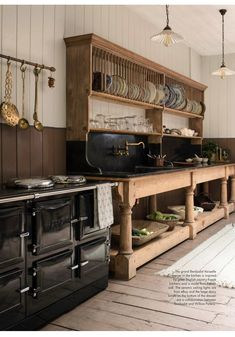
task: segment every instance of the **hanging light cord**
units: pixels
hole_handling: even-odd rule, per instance
[[[225,67],[224,60],[224,14],[226,13],[222,14],[222,66]]]
[[[219,11],[222,16],[222,63],[221,67],[225,67],[224,58],[224,15],[226,14],[227,10],[225,9],[220,9]]]
[[[166,19],[167,17],[166,28],[170,27],[169,26],[169,5],[166,5]]]

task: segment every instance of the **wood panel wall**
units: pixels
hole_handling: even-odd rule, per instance
[[[217,56],[204,56],[202,59],[202,82],[209,86],[205,93],[205,101],[207,108],[205,113],[204,130],[204,137],[209,138],[220,138],[222,139],[227,138],[231,139],[235,137],[235,130],[234,126],[235,122],[234,103],[235,91],[235,76],[228,76],[223,80],[217,76],[213,76],[211,73],[219,68],[221,64],[221,55]],[[232,70],[235,70],[235,54],[233,53],[225,56],[225,62],[227,67]]]
[[[174,70],[200,81],[201,73],[201,56],[183,43],[167,48],[152,42],[150,38],[156,31],[156,27],[137,14],[131,6],[117,5],[51,5],[1,5],[0,10],[0,47],[1,53],[56,67],[55,80],[55,89],[50,89],[47,85],[47,79],[49,72],[43,71],[39,78],[39,118],[45,126],[56,127],[65,127],[66,123],[66,78],[66,61],[64,37],[89,33],[94,33]],[[95,101],[93,107],[94,114],[103,113],[116,116],[142,115],[143,111],[123,106]],[[25,111],[26,118],[33,124],[32,118],[34,101],[34,75],[30,66],[26,74]],[[13,64],[13,88],[12,101],[21,110],[22,86],[19,65]],[[0,104],[4,99],[4,88],[6,68],[6,60],[0,60]],[[165,122],[168,127],[185,127],[183,119],[177,120],[177,117],[168,115]],[[162,17],[156,17],[162,27]]]
[[[39,132],[32,127],[26,130],[22,130],[18,128],[13,128],[4,124],[0,124],[0,183],[5,183],[9,178],[18,177],[27,178],[25,177],[46,176],[56,174],[66,174],[66,152],[65,129],[61,128],[57,128],[45,127],[43,132]]]

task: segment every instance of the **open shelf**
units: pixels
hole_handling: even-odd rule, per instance
[[[150,260],[160,255],[169,249],[186,240],[190,238],[190,228],[187,224],[187,226],[175,226],[174,230],[165,232],[161,234],[156,238],[141,246],[137,247],[133,247],[133,253],[136,267],[138,268]],[[216,207],[212,211],[208,212],[203,212],[193,224],[196,234],[212,224],[221,219],[225,217],[225,212],[224,208],[219,208],[219,204],[218,201]],[[110,266],[110,271],[115,271],[115,258],[118,254],[118,249],[116,244],[113,248],[113,245],[110,252],[111,257]],[[234,204],[230,203],[228,206],[228,212],[230,213],[234,211]]]
[[[202,137],[198,136],[188,136],[178,135],[166,134],[161,135],[164,137],[168,137],[181,138],[196,139],[202,139]]]
[[[139,107],[147,110],[150,109],[158,109],[163,110],[163,106],[157,105],[151,103],[143,102],[135,100],[132,100],[128,98],[114,95],[112,95],[108,93],[95,91],[93,89],[90,96],[100,100],[113,102],[114,103],[122,103],[126,105],[126,104],[134,107]]]
[[[86,136],[87,130],[93,132],[110,132],[114,134],[120,134],[124,133],[136,135],[140,134],[149,135],[149,142],[156,143],[160,143],[162,135],[163,119],[163,114],[171,114],[179,117],[188,119],[189,128],[195,130],[202,136],[203,131],[204,107],[204,93],[206,86],[160,65],[104,39],[93,34],[88,34],[80,36],[76,36],[65,38],[67,48],[66,50],[67,66],[66,71],[67,83],[71,84],[67,93],[67,140],[86,140]],[[139,113],[138,109],[145,109],[145,118],[149,120],[156,132],[150,133],[120,130],[93,129],[89,130],[89,121],[95,114],[97,106],[92,104],[95,100],[99,100],[103,102],[112,103],[121,106],[133,107],[137,110],[135,114]],[[201,102],[203,106],[203,113],[199,115],[192,112],[183,111],[167,107],[163,104],[155,104],[153,100],[154,94],[154,89],[164,85],[173,86],[183,86],[184,98],[192,101]],[[202,138],[200,137],[185,137],[181,136],[180,138],[191,138],[193,144],[199,144]],[[115,107],[111,106],[109,112],[111,117],[116,118]],[[73,74],[76,69],[76,76]],[[77,53],[77,57],[74,57],[75,53]],[[159,98],[163,95],[159,93]]]
[[[202,115],[200,115],[193,113],[179,110],[166,107],[164,107],[163,112],[170,114],[171,114],[187,118],[197,118],[202,119],[205,117]]]
[[[114,130],[108,129],[96,128],[92,128],[88,131],[93,132],[109,133],[116,134],[125,134],[138,135],[155,136],[162,136],[162,134],[161,133],[153,132],[149,133],[145,132],[140,132],[128,130]]]

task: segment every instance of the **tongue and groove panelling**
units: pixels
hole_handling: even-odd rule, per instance
[[[45,127],[43,134],[38,133],[31,125],[29,130],[24,131],[1,124],[0,128],[1,136],[0,156],[1,168],[0,182],[4,182],[9,178],[16,176],[28,176],[45,175],[55,173],[62,174],[65,170],[66,87],[66,62],[64,37],[89,33],[94,33],[174,70],[200,81],[201,73],[201,56],[184,44],[177,45],[170,49],[156,44],[150,41],[150,37],[157,31],[153,25],[146,21],[128,7],[115,5],[107,6],[65,5],[18,5],[0,5],[0,53],[56,67],[55,78],[55,88],[51,89],[47,85],[49,72],[44,70],[39,76],[39,88],[38,117]],[[108,103],[94,101],[92,105],[93,114],[100,113],[116,116],[143,115],[145,110],[131,108]],[[34,96],[34,81],[33,68],[29,66],[26,73],[25,94],[25,116],[33,126]],[[13,81],[12,101],[21,113],[22,109],[22,85],[19,64],[12,63]],[[4,101],[5,87],[6,60],[0,59],[0,103]],[[169,128],[185,126],[186,121],[173,116],[166,116],[165,122]],[[162,24],[164,17],[155,18]]]
[[[17,128],[13,128],[3,124],[0,124],[0,183],[4,183],[9,179],[15,177],[25,177],[46,176],[54,174],[66,174],[66,169],[65,165],[66,161],[65,134],[65,129],[61,128],[57,128],[45,127],[42,133],[40,133],[31,126],[28,130],[21,130]]]

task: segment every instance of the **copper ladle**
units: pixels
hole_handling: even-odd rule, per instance
[[[19,120],[18,122],[18,126],[22,129],[27,129],[29,127],[29,123],[27,119],[24,116],[24,101],[25,85],[25,75],[26,67],[27,66],[23,67],[24,63],[25,62],[23,62],[20,67],[22,80],[22,116]]]
[[[43,126],[41,122],[38,119],[37,111],[38,107],[38,78],[41,71],[41,69],[36,67],[35,66],[33,73],[34,71],[35,79],[35,97],[34,112],[33,116],[34,122],[34,128],[39,131],[41,131],[43,130]]]

